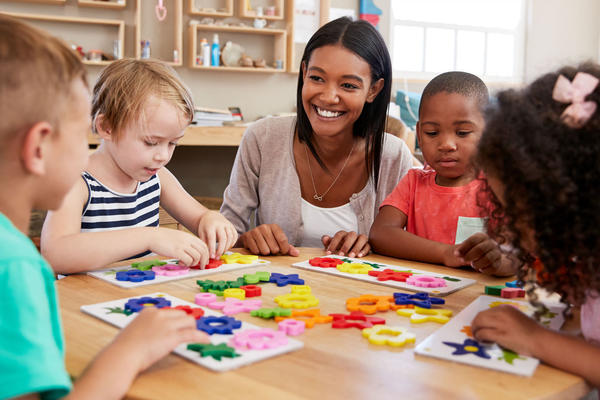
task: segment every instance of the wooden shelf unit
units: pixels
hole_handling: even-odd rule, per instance
[[[117,9],[122,9],[126,7],[126,0],[109,1],[87,0],[78,0],[77,3],[79,6],[90,7],[102,8]]]
[[[182,21],[182,15],[183,11],[182,0],[166,0],[168,10],[167,17],[168,19],[170,14],[174,16],[173,38],[173,51],[177,51],[178,57],[176,61],[173,53],[172,60],[160,59],[169,65],[174,66],[181,66],[183,57],[183,43],[182,38],[183,34]],[[136,59],[141,59],[142,51],[141,46],[142,34],[141,30],[142,22],[142,12],[141,10],[142,0],[136,0],[135,23],[135,34],[134,38],[135,56]],[[145,0],[144,3],[146,6],[149,2]]]
[[[196,69],[201,69],[219,71],[252,72],[259,72],[278,73],[285,72],[286,48],[286,41],[287,31],[283,29],[271,29],[263,28],[261,29],[248,27],[195,24],[190,24],[188,28],[189,60],[188,67]],[[243,67],[215,66],[208,67],[196,64],[196,60],[198,53],[198,31],[217,33],[229,32],[230,33],[243,33],[247,34],[273,36],[273,56],[274,60],[281,60],[283,65],[283,69],[269,68]],[[222,40],[221,48],[226,41]],[[266,64],[270,64],[268,59]]]
[[[258,18],[268,20],[283,20],[285,16],[284,0],[272,0],[272,6],[276,8],[275,15],[265,15],[266,11],[263,7],[263,16],[258,16],[256,10],[250,9],[251,5],[251,0],[239,0],[240,16],[242,18]],[[293,9],[293,2],[289,1]]]
[[[42,21],[63,23],[76,24],[86,24],[112,26],[118,30],[117,37],[120,43],[118,58],[123,58],[125,24],[123,20],[89,18],[50,15],[5,12],[0,11],[0,12],[20,19],[36,21]],[[84,63],[90,65],[108,65],[112,61],[95,61],[83,60]]]
[[[218,11],[218,8],[214,11],[208,11],[208,8],[200,9],[196,8],[196,0],[188,0],[188,14],[197,16],[220,17],[229,17],[233,16],[234,12],[234,7],[233,0],[220,0],[225,2],[226,7],[224,7],[225,11]]]

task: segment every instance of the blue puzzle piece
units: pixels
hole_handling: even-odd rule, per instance
[[[242,322],[232,317],[224,316],[219,317],[213,316],[209,316],[207,317],[202,317],[196,321],[197,329],[205,332],[210,335],[215,334],[231,334],[233,330],[241,328]]]
[[[472,354],[482,358],[489,359],[491,358],[486,352],[484,347],[478,342],[474,340],[470,339],[465,339],[463,343],[443,342],[443,344],[456,348],[452,355],[457,355]]]
[[[518,279],[510,282],[506,282],[506,287],[515,288],[521,288],[524,286],[518,284],[519,280]]]
[[[166,307],[171,305],[170,301],[164,298],[160,297],[151,298],[153,297],[144,297],[140,298],[129,299],[123,308],[132,312],[137,312],[141,311],[144,307],[148,305],[152,305],[157,308],[161,308]]]
[[[116,273],[116,280],[121,281],[141,282],[145,280],[151,280],[155,279],[155,272],[150,270],[144,271],[137,269],[131,269],[126,271],[120,271]]]
[[[373,0],[361,0],[360,3],[359,7],[360,11],[360,14],[382,15],[382,10],[376,6],[373,2]]]
[[[274,283],[281,287],[289,284],[298,285],[304,285],[304,280],[299,278],[299,274],[290,274],[288,275],[276,273],[271,273],[270,280],[269,282]]]
[[[420,292],[415,294],[399,293],[393,293],[396,305],[413,305],[418,306],[424,308],[430,308],[433,304],[437,305],[446,303],[444,299],[434,297],[430,297],[428,293]]]

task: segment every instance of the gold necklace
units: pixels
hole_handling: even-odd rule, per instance
[[[314,178],[310,164],[310,162],[306,143],[304,147],[308,166],[314,191],[313,197],[315,200],[322,201],[324,197],[330,190],[337,181],[348,162],[350,158],[354,148],[356,142],[353,142],[352,147],[344,163],[338,174],[327,189],[327,190],[320,195],[318,194],[315,183]]]

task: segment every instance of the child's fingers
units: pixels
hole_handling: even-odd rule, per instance
[[[237,241],[239,236],[236,230],[233,226],[229,226],[226,228],[228,233],[227,238],[227,245],[225,249],[225,251],[226,251],[233,247]]]
[[[225,250],[227,243],[227,235],[226,228],[224,227],[219,227],[217,230],[216,237],[218,244],[217,248],[215,253],[211,254],[211,258],[218,258],[216,257],[222,255]]]
[[[463,256],[480,243],[488,239],[487,235],[483,233],[476,233],[465,240],[465,241],[458,245],[457,249],[456,249],[458,253],[457,256]]]
[[[469,249],[466,253],[461,253],[462,257],[466,262],[470,263],[483,257],[488,253],[498,248],[494,241],[489,240],[485,240],[478,243]]]
[[[214,228],[210,228],[208,229],[207,229],[203,236],[204,236],[204,240],[208,248],[208,251],[211,258],[215,258],[215,250],[216,244],[215,246],[216,238],[216,231]]]
[[[492,250],[477,260],[471,262],[472,267],[478,271],[486,273],[486,272],[493,273],[493,272],[500,261],[501,261],[502,255],[500,251],[496,251]]]

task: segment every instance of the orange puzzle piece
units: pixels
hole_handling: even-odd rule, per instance
[[[296,310],[292,312],[291,316],[287,317],[275,317],[275,321],[278,322],[282,321],[286,319],[293,319],[297,320],[304,321],[306,328],[312,328],[315,324],[320,323],[330,323],[334,318],[328,315],[323,315],[320,313],[320,309],[311,309],[309,310]]]
[[[374,314],[378,311],[386,311],[390,310],[392,305],[394,302],[394,298],[390,296],[380,296],[367,294],[361,296],[357,298],[350,298],[346,300],[346,306],[348,311],[359,311],[365,314]]]

